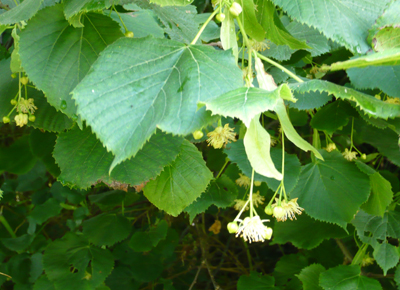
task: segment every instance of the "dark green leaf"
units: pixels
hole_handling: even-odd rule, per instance
[[[169,215],[177,216],[200,195],[206,188],[212,178],[212,174],[206,166],[201,154],[194,145],[185,140],[181,146],[181,150],[175,161],[163,169],[165,170],[155,179],[148,182],[144,189],[144,195],[155,205],[160,209],[166,211]]]
[[[303,289],[306,290],[322,290],[322,287],[319,286],[319,278],[321,273],[327,270],[321,265],[319,264],[313,264],[311,265],[306,267],[301,270],[300,274],[296,275],[301,281],[303,284]]]
[[[299,273],[308,264],[307,259],[303,256],[299,254],[289,254],[291,255],[286,255],[280,258],[275,267],[273,274],[275,278],[277,286],[282,286],[287,284],[289,280],[296,280],[300,283],[299,279],[295,275]]]
[[[50,198],[44,203],[40,205],[35,206],[35,208],[31,211],[30,216],[36,223],[40,225],[50,218],[56,216],[60,213],[62,208],[60,206],[58,201],[54,198]]]
[[[263,275],[259,273],[252,271],[249,276],[243,275],[239,278],[237,286],[237,290],[273,290],[278,289],[274,287],[275,283],[274,278],[270,276]]]
[[[47,132],[42,132],[39,130],[34,130],[30,135],[30,146],[32,151],[34,155],[38,158],[45,164],[46,168],[52,175],[56,177],[60,174],[60,170],[56,164],[55,165],[55,160],[52,154],[54,149],[55,143],[57,137],[56,134]]]
[[[388,270],[394,267],[398,264],[400,257],[398,250],[399,249],[390,244],[385,241],[385,242],[382,243],[376,246],[374,250],[373,255],[377,263],[383,270],[385,277],[386,275]]]
[[[135,155],[145,142],[154,132],[157,127],[164,131],[184,135],[202,127],[211,121],[211,114],[204,108],[197,110],[197,103],[206,101],[225,92],[239,87],[242,82],[242,73],[236,65],[230,52],[221,52],[205,46],[191,46],[165,39],[142,38],[138,39],[123,38],[107,48],[93,67],[92,73],[81,82],[74,91],[74,98],[78,105],[78,112],[87,122],[105,146],[115,154],[115,158],[112,164],[112,168],[124,160]],[[111,106],[114,110],[106,110]]]
[[[351,266],[340,265],[334,268],[332,268],[320,274],[320,285],[323,289],[328,290],[341,290],[345,289],[364,290],[381,290],[382,288],[380,284],[377,280],[363,276],[361,275],[361,271],[360,267],[355,265]]]
[[[156,227],[152,227],[147,231],[136,231],[132,236],[129,245],[135,252],[145,252],[149,251],[154,247],[162,240],[166,239],[168,229],[168,225],[164,219]]]
[[[117,39],[122,36],[119,26],[107,16],[99,14],[87,14],[82,17],[82,23],[87,25],[83,28],[74,28],[64,19],[62,4],[43,9],[35,15],[20,35],[20,55],[23,67],[26,71],[31,81],[36,85],[38,89],[43,90],[50,104],[58,110],[65,112],[69,117],[76,113],[75,103],[69,94],[85,75],[102,50]]]
[[[337,224],[344,228],[346,227],[346,223],[350,222],[354,215],[362,204],[367,200],[370,190],[370,188],[368,176],[361,172],[354,163],[345,160],[339,152],[335,151],[330,153],[321,151],[325,161],[318,160],[314,163],[304,166],[300,175],[299,181],[291,196],[299,198],[299,203],[311,217],[319,220]]]
[[[111,246],[127,238],[131,230],[131,226],[129,220],[125,217],[114,214],[101,214],[83,222],[82,226],[83,228],[83,233],[89,240],[89,241],[95,245],[101,246],[105,245],[107,246]]]
[[[34,290],[56,290],[55,286],[54,286],[53,282],[50,281],[44,273],[35,283],[33,289]]]
[[[17,251],[17,252],[25,250],[32,242],[34,238],[34,236],[27,234],[25,234],[21,236],[16,238],[7,238],[1,239],[1,243],[2,242],[4,246],[13,251]]]

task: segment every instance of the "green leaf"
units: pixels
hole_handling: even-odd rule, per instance
[[[372,27],[369,31],[368,41],[373,43],[373,38],[379,30],[380,30],[385,27],[393,27],[396,25],[400,24],[400,18],[399,14],[400,4],[398,1],[391,1],[387,7],[382,15],[377,19]]]
[[[227,6],[224,10],[225,18],[222,23],[221,26],[220,37],[222,46],[225,50],[232,49],[232,52],[237,62],[238,56],[238,45],[236,37],[236,30],[235,26],[234,17],[229,11],[228,7]]]
[[[130,240],[129,245],[135,252],[146,252],[150,251],[153,247],[157,246],[158,243],[166,238],[168,229],[168,225],[166,221],[162,220],[156,227],[149,228],[151,229],[147,231],[136,231],[132,236]]]
[[[211,121],[210,113],[203,108],[197,110],[197,103],[206,101],[227,91],[232,90],[240,86],[242,82],[242,73],[236,65],[231,53],[218,51],[211,47],[193,45],[189,46],[173,41],[165,39],[142,38],[140,39],[122,38],[106,49],[93,67],[91,72],[77,87],[73,92],[78,108],[78,112],[87,122],[105,146],[116,155],[111,167],[113,168],[124,160],[135,155],[145,142],[154,132],[157,127],[164,131],[176,134],[185,135],[202,127]],[[113,110],[107,109],[113,106]]]
[[[371,188],[371,192],[369,198],[365,204],[363,204],[362,209],[368,213],[374,215],[379,216],[383,216],[388,206],[392,201],[393,197],[393,193],[391,183],[383,177],[381,175],[379,172],[377,172],[370,167],[360,161],[356,161],[357,166],[365,173],[369,175]]]
[[[22,174],[26,173],[31,170],[36,163],[38,159],[33,155],[29,145],[29,137],[30,136],[26,135],[16,140],[13,144],[8,147],[0,147],[0,172],[6,171],[10,173],[18,174]]]
[[[7,248],[13,251],[21,252],[25,250],[28,246],[29,247],[33,240],[34,240],[35,236],[27,234],[25,234],[15,238],[5,238],[1,239],[2,244]]]
[[[53,282],[50,281],[44,273],[35,283],[33,287],[33,290],[56,290],[56,289]]]
[[[237,197],[238,191],[236,184],[228,177],[226,175],[222,175],[217,179],[212,180],[208,188],[200,197],[187,207],[186,206],[185,210],[189,215],[190,217],[189,220],[191,224],[196,216],[196,215],[204,212],[213,204],[220,208],[224,208],[230,206],[234,201]]]
[[[0,15],[0,24],[5,24],[3,25],[11,24],[23,21],[25,21],[31,18],[39,9],[43,0],[26,0],[14,8]]]
[[[249,276],[244,275],[240,276],[240,277],[237,284],[237,290],[273,290],[278,289],[274,287],[275,283],[274,278],[270,276],[263,275],[254,271],[252,271]]]
[[[60,213],[62,209],[58,202],[55,198],[51,198],[42,204],[35,206],[35,208],[31,211],[29,216],[38,224],[42,224],[50,218],[56,216]]]
[[[395,48],[391,49],[388,49],[382,52],[372,53],[368,55],[341,62],[335,62],[329,66],[323,65],[320,70],[326,71],[330,70],[333,71],[342,70],[346,70],[352,68],[362,68],[370,66],[376,66],[389,65],[389,66],[398,64],[400,60],[400,48]]]
[[[20,34],[20,56],[23,66],[31,81],[36,85],[38,89],[43,90],[50,104],[70,116],[74,115],[76,111],[75,103],[69,94],[87,73],[90,67],[104,48],[123,35],[119,28],[118,24],[105,15],[90,13],[82,16],[82,23],[87,24],[84,28],[74,28],[64,19],[62,4],[40,10]]]
[[[400,66],[370,66],[363,68],[352,68],[347,70],[346,72],[355,88],[360,89],[371,89],[378,88],[388,95],[394,97],[400,97]]]
[[[60,170],[56,164],[55,165],[55,160],[52,154],[54,149],[55,142],[57,137],[56,134],[47,132],[42,132],[39,130],[33,130],[30,135],[30,146],[32,151],[34,155],[38,158],[45,164],[46,168],[52,175],[56,177],[60,174]]]
[[[332,95],[330,95],[326,92],[314,91],[310,91],[301,93],[295,90],[294,89],[293,94],[295,99],[297,99],[296,103],[290,102],[288,102],[288,106],[291,108],[295,108],[299,110],[302,110],[317,109],[321,107],[327,103],[332,100]]]
[[[257,20],[255,12],[256,9],[253,0],[237,0],[237,1],[241,6],[243,10],[241,14],[238,16],[240,19],[244,27],[246,32],[249,36],[255,40],[260,42],[264,40],[265,36],[265,32],[263,26],[260,25]]]
[[[175,159],[179,152],[179,146],[182,142],[182,138],[170,136],[159,131],[151,137],[149,141],[140,149],[136,156],[119,164],[109,175],[110,167],[112,163],[113,157],[112,153],[107,151],[91,131],[90,128],[80,129],[76,127],[65,133],[60,134],[57,141],[54,152],[54,156],[61,170],[61,174],[59,178],[62,182],[81,188],[86,188],[99,181],[103,181],[107,183],[118,182],[134,185],[138,185],[160,174],[163,167],[169,164]]]
[[[141,7],[139,8],[152,10],[157,16],[165,27],[165,32],[169,35],[172,40],[179,41],[188,44],[194,39],[199,28],[198,22],[196,21],[196,17],[197,11],[195,6],[190,5],[183,7],[161,7],[158,5],[149,3],[147,0],[135,0],[134,3]],[[199,40],[198,43],[202,43]]]
[[[154,14],[151,10],[140,10],[133,13],[119,13],[119,15],[114,11],[112,11],[110,17],[115,21],[119,23],[121,29],[125,29],[124,28],[121,21],[119,17],[120,17],[121,17],[128,30],[133,32],[135,37],[145,37],[151,35],[157,38],[164,38],[164,31],[159,25]]]
[[[318,246],[326,239],[342,237],[346,235],[343,229],[335,225],[321,222],[311,218],[306,214],[302,214],[297,217],[296,221],[275,222],[274,229],[273,242],[279,244],[283,244],[290,242],[298,248],[310,250]],[[300,201],[300,206],[304,205],[302,201]]]
[[[164,171],[155,179],[148,182],[143,191],[144,194],[155,206],[173,216],[177,216],[189,205],[204,192],[212,177],[212,174],[206,166],[201,154],[193,144],[185,140],[180,147],[180,152],[174,162],[164,168]]]
[[[271,144],[271,138],[269,134],[261,125],[259,120],[260,116],[258,115],[254,117],[249,126],[244,137],[244,145],[247,157],[254,171],[262,175],[270,178],[274,178],[278,180],[282,180],[283,176],[276,168],[271,158],[270,152]]]
[[[326,270],[322,265],[318,264],[313,264],[311,265],[306,267],[302,269],[300,273],[297,276],[301,281],[303,284],[303,289],[306,290],[324,290],[319,285],[319,280],[320,274]]]
[[[13,37],[14,41],[14,49],[12,52],[11,57],[11,61],[10,68],[13,73],[16,73],[23,72],[23,67],[22,69],[21,64],[19,52],[19,40],[20,38],[17,33],[17,29],[15,26],[12,30],[11,36]]]
[[[330,135],[332,135],[336,130],[340,130],[348,124],[349,119],[353,116],[358,116],[358,115],[354,108],[347,102],[342,101],[338,100],[329,104],[325,106],[317,112],[311,120],[310,124],[313,128],[324,131]]]
[[[114,259],[110,251],[91,246],[85,238],[68,232],[64,237],[53,242],[47,247],[44,253],[43,260],[44,268],[49,280],[54,282],[56,289],[74,290],[73,289],[91,290],[102,284],[105,279],[112,271],[114,264]],[[91,272],[90,279],[85,279],[87,267],[89,267]],[[73,273],[70,269],[74,269]]]
[[[297,280],[298,284],[302,285],[296,276],[302,269],[308,265],[307,259],[303,255],[299,254],[290,254],[281,257],[280,259],[276,264],[273,274],[275,278],[277,286],[283,286],[288,285],[289,280],[295,280],[291,282],[293,282]]]
[[[150,3],[154,3],[161,6],[161,7],[168,6],[186,6],[192,2],[194,0],[150,0]]]
[[[220,35],[220,28],[215,22],[211,20],[207,25],[201,35],[200,38],[203,42],[209,42],[213,40],[219,39]],[[195,17],[195,21],[201,26],[205,23],[212,13],[203,13],[201,14],[197,14]]]
[[[256,15],[259,22],[262,26],[266,32],[266,38],[270,40],[277,45],[288,45],[292,49],[301,49],[310,48],[306,43],[294,37],[290,33],[285,27],[281,21],[276,11],[275,6],[270,0],[256,0],[255,3],[257,6],[257,11]]]
[[[398,264],[400,256],[399,255],[398,249],[394,246],[390,244],[385,241],[385,242],[382,243],[376,246],[374,249],[373,255],[377,263],[383,270],[385,277],[386,275],[388,270],[394,267]]]
[[[361,274],[361,270],[359,266],[353,265],[346,265],[348,266],[342,265],[330,269],[320,274],[320,285],[323,289],[328,290],[341,290],[345,289],[364,290],[383,290],[380,284],[377,280],[363,276]]]
[[[400,40],[399,36],[400,32],[400,28],[396,26],[397,27],[386,27],[382,29],[377,33],[373,39],[373,44],[375,52],[376,51],[384,51],[390,49],[396,48],[400,48]]]
[[[218,114],[226,117],[239,118],[244,122],[247,127],[249,127],[252,120],[255,116],[265,111],[273,110],[281,95],[288,97],[292,96],[290,89],[285,83],[272,91],[267,91],[263,89],[251,87],[242,87],[224,94],[218,97],[205,102],[207,110],[211,110],[214,114]]]
[[[394,279],[397,285],[397,288],[400,289],[400,264],[396,269],[394,276]]]
[[[343,45],[354,53],[364,53],[370,49],[370,47],[367,42],[368,30],[382,12],[386,6],[391,0],[384,0],[376,2],[371,2],[367,0],[360,0],[356,2],[345,2],[337,0],[306,0],[293,2],[284,0],[272,0],[275,4],[280,6],[290,16],[300,22],[316,28],[329,38]]]
[[[299,148],[305,151],[312,151],[316,157],[323,160],[323,159],[320,153],[310,144],[301,137],[294,128],[287,114],[286,108],[284,103],[282,99],[281,101],[278,101],[275,107],[275,111],[278,116],[281,125],[286,137]]]
[[[346,227],[346,223],[350,222],[354,215],[362,204],[367,200],[370,190],[369,180],[367,176],[359,170],[355,164],[344,159],[340,153],[336,151],[330,153],[321,151],[325,161],[318,161],[304,166],[300,175],[299,182],[290,197],[299,197],[299,203],[311,217],[319,220],[337,224],[344,228]]]
[[[307,82],[291,84],[288,86],[295,91],[302,93],[311,91],[315,91],[326,92],[330,94],[334,94],[336,98],[347,99],[351,101],[355,101],[357,106],[366,113],[370,116],[374,118],[381,118],[385,119],[390,118],[394,118],[400,116],[400,105],[386,103],[375,98],[373,96],[367,95],[350,88],[348,88],[325,81],[319,80],[312,80]]]

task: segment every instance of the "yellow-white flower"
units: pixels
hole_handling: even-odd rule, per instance
[[[386,103],[393,104],[400,104],[400,99],[395,97],[395,98],[388,97],[384,102]]]
[[[331,152],[337,148],[335,144],[336,143],[329,143],[325,149],[327,152]]]
[[[304,209],[298,205],[297,200],[299,198],[295,198],[287,202],[285,200],[281,201],[280,207],[278,204],[278,198],[276,198],[276,203],[272,204],[273,212],[274,217],[279,221],[285,221],[289,218],[290,220],[297,219],[296,214],[300,215]]]
[[[239,173],[239,175],[240,177],[235,181],[238,186],[248,188],[251,182],[251,179],[250,178],[243,174]]]
[[[253,193],[252,196],[253,203],[255,207],[258,207],[258,205],[263,204],[265,199],[265,197],[261,196],[258,190],[257,192]]]
[[[234,200],[235,204],[234,203],[234,208],[239,211],[244,207],[247,201],[239,199]],[[247,205],[245,209],[246,210],[250,209],[249,208],[249,205]]]
[[[22,98],[19,100],[18,107],[18,111],[23,113],[27,113],[34,114],[34,113],[37,108],[34,104],[34,99],[32,98],[26,99]]]
[[[343,157],[348,160],[351,161],[354,159],[357,159],[356,155],[359,153],[353,151],[353,152],[348,150],[346,147],[345,152],[342,153]]]
[[[229,127],[229,124],[225,124],[225,127],[219,126],[213,131],[208,133],[207,136],[210,138],[206,140],[208,141],[207,142],[216,149],[220,149],[221,148],[232,141],[236,142],[235,136],[237,135],[234,133],[234,129]]]
[[[243,237],[244,241],[249,241],[249,243],[256,242],[263,242],[267,239],[270,239],[272,234],[272,229],[267,227],[262,223],[270,221],[268,220],[261,220],[258,215],[252,217],[247,217],[243,220],[238,219],[240,220],[239,228],[236,234],[236,238],[237,236]]]
[[[26,114],[19,113],[21,114],[16,115],[14,118],[16,122],[16,125],[22,127],[27,124],[28,124],[28,115]]]

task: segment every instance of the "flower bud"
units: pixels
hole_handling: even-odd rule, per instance
[[[125,33],[125,37],[132,38],[134,37],[134,33],[131,31],[126,31]]]
[[[366,154],[362,154],[361,159],[366,160],[367,157]]]
[[[285,209],[281,206],[276,206],[273,210],[273,214],[276,219],[278,220],[282,220],[282,219],[285,215]]]
[[[3,123],[6,124],[10,122],[10,118],[6,116],[4,117],[3,118]]]
[[[17,74],[16,73],[12,73],[11,76],[14,80],[17,76]]]
[[[272,205],[269,205],[265,207],[265,213],[268,215],[272,215],[273,214],[273,210],[271,206]]]
[[[240,4],[235,2],[234,2],[230,8],[229,9],[230,13],[234,16],[239,16],[242,11],[242,8]]]
[[[237,223],[238,222],[229,222],[227,226],[228,232],[232,234],[232,233],[236,233],[238,231],[239,227]]]
[[[203,133],[201,130],[196,130],[196,131],[192,133],[194,134],[192,134],[194,139],[198,140],[202,138],[204,134]]]
[[[273,232],[272,228],[266,227],[266,230],[264,235],[263,238],[267,240],[270,240],[272,236]]]
[[[33,115],[29,116],[29,120],[30,122],[34,122],[36,118],[34,117],[36,116]]]
[[[220,13],[216,15],[216,20],[220,22],[223,22],[225,18],[225,14],[224,13]]]
[[[261,186],[262,182],[258,181],[254,181],[254,185],[257,187]]]
[[[17,101],[13,99],[13,100],[10,101],[11,105],[14,105],[14,107],[17,103]]]
[[[20,82],[22,83],[20,84],[27,85],[29,81],[28,77],[21,77]]]

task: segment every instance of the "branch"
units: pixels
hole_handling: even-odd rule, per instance
[[[9,10],[10,10],[9,6],[5,4],[3,4],[0,0],[0,9],[3,9],[8,11]]]
[[[347,248],[344,244],[340,239],[335,239],[335,240],[337,244],[341,250],[344,256],[345,256],[345,261],[346,259],[348,263],[351,263],[353,259],[353,257]]]

